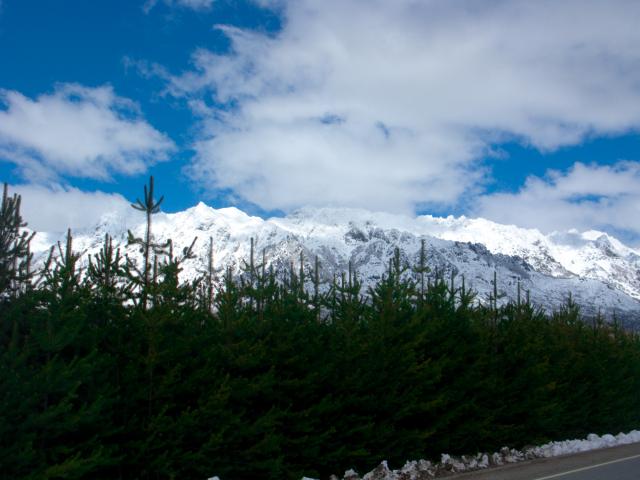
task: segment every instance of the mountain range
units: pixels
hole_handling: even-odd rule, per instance
[[[326,285],[351,266],[363,284],[364,290],[383,275],[397,246],[406,265],[417,265],[423,240],[429,267],[459,284],[463,275],[467,286],[475,290],[479,301],[486,301],[493,288],[494,271],[503,300],[516,297],[519,283],[523,292],[528,291],[532,302],[549,310],[564,304],[570,293],[586,315],[595,315],[599,310],[609,319],[615,317],[626,322],[640,323],[640,251],[630,247],[606,233],[595,231],[580,232],[573,230],[544,234],[537,230],[499,224],[482,218],[419,216],[415,217],[342,208],[303,208],[286,216],[267,219],[248,215],[235,207],[216,209],[200,204],[179,213],[160,213],[153,216],[153,232],[155,240],[162,241],[171,238],[178,253],[197,237],[194,248],[195,258],[185,262],[182,279],[191,279],[203,270],[208,255],[210,238],[213,243],[214,265],[220,271],[229,266],[237,273],[250,253],[251,239],[254,239],[257,260],[264,259],[278,270],[288,270],[292,263],[299,269],[301,254],[306,269],[311,269],[317,257],[321,267],[320,280]],[[107,233],[133,258],[139,255],[138,247],[126,246],[128,228],[138,237],[144,234],[144,215],[131,209],[128,213],[117,212],[103,216],[94,228],[74,232],[74,249],[82,254],[83,262],[100,249]],[[32,244],[32,249],[41,262],[51,245],[65,238],[61,232],[38,232]]]

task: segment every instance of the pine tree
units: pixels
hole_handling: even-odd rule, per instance
[[[107,378],[111,363],[98,349],[100,335],[89,312],[89,290],[80,284],[77,264],[78,254],[73,252],[71,235],[69,231],[65,245],[58,244],[58,256],[48,262],[43,281],[37,290],[26,293],[5,312],[3,319],[14,325],[14,332],[7,349],[0,349],[0,402],[3,406],[3,414],[11,418],[0,418],[0,424],[11,426],[0,433],[0,471],[9,478],[105,478],[105,474],[117,461],[117,446],[108,442],[116,431],[111,416],[114,393]],[[16,397],[21,399],[20,403],[11,407]],[[4,407],[11,408],[7,413]]]
[[[5,182],[3,187],[2,202],[0,206],[0,299],[9,296],[14,296],[27,285],[31,278],[32,274],[30,267],[32,256],[30,252],[30,243],[35,233],[30,233],[24,230],[27,224],[22,219],[20,211],[21,203],[21,197],[18,195],[8,196],[8,186]]]
[[[384,457],[395,467],[410,458],[497,449],[506,443],[517,448],[528,443],[636,428],[640,417],[640,335],[600,320],[587,324],[572,296],[561,309],[550,314],[524,300],[519,286],[517,301],[500,304],[496,277],[488,306],[476,303],[464,280],[439,269],[429,280],[424,245],[412,273],[396,249],[384,277],[364,295],[354,264],[335,278],[327,296],[320,293],[319,261],[310,269],[304,257],[280,274],[255,260],[255,243],[241,275],[234,277],[229,265],[221,288],[214,290],[213,245],[210,240],[209,266],[198,283],[184,282],[180,274],[184,261],[193,256],[193,244],[177,256],[170,241],[159,250],[153,240],[150,220],[154,207],[152,180],[141,205],[149,215],[146,236],[132,241],[149,254],[139,270],[129,271],[109,236],[83,272],[71,233],[51,251],[41,282],[16,290],[11,286],[0,305],[0,478],[206,478],[215,474],[227,479],[297,479],[305,475],[323,478],[344,469],[369,470]]]
[[[86,273],[85,281],[89,287],[93,289],[98,297],[106,302],[118,303],[122,303],[128,294],[128,288],[125,282],[125,270],[123,264],[123,259],[119,248],[115,248],[113,244],[113,240],[109,234],[105,234],[103,246],[99,253],[93,255],[89,258],[89,262]]]
[[[427,264],[427,256],[426,252],[425,239],[421,239],[421,245],[418,264],[413,267],[413,271],[419,276],[419,298],[420,302],[424,302],[425,295],[427,286],[426,281],[426,276],[431,270]]]
[[[128,245],[139,245],[143,260],[142,269],[138,268],[129,261],[128,266],[136,274],[132,275],[134,281],[140,285],[142,294],[140,303],[143,310],[146,310],[148,306],[148,297],[152,281],[152,273],[153,269],[151,261],[152,254],[157,255],[165,254],[169,245],[168,241],[162,244],[153,242],[152,225],[152,216],[160,212],[160,206],[165,198],[162,195],[157,202],[154,197],[154,179],[151,175],[149,181],[149,186],[144,185],[144,194],[142,202],[138,197],[135,203],[130,204],[134,209],[144,212],[146,217],[145,234],[144,238],[135,237],[129,229],[128,234]]]
[[[201,308],[208,312],[212,312],[214,301],[214,296],[217,277],[217,273],[214,264],[214,258],[213,237],[209,238],[208,250],[206,260],[206,268],[202,271],[200,271],[201,277],[198,288],[198,300]]]

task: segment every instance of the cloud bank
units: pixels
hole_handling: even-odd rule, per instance
[[[57,185],[45,186],[31,184],[9,185],[9,195],[16,193],[22,196],[21,209],[21,215],[31,229],[43,232],[57,232],[64,231],[68,228],[74,230],[94,227],[103,215],[108,214],[113,215],[125,222],[132,216],[130,203],[119,194],[110,194],[98,191],[94,192],[82,191],[76,188]]]
[[[201,133],[195,145],[197,154],[191,168],[192,176],[211,190],[226,189],[264,208],[289,210],[301,205],[345,205],[392,211],[407,211],[438,205],[454,205],[477,194],[483,187],[482,159],[491,154],[492,146],[509,139],[545,150],[578,143],[587,137],[625,133],[640,125],[640,3],[629,0],[505,1],[325,0],[263,1],[259,3],[282,10],[283,28],[275,36],[218,25],[231,41],[231,52],[223,55],[199,48],[192,57],[193,69],[170,78],[169,92],[187,99],[201,119]]]
[[[170,7],[175,7],[175,6],[192,9],[198,11],[202,11],[209,10],[213,4],[215,0],[163,0],[163,3]],[[157,4],[159,0],[147,0],[143,6],[143,11],[148,14]]]
[[[474,208],[475,214],[503,223],[538,228],[546,232],[567,230],[569,226],[580,230],[597,229],[616,232],[630,238],[640,238],[640,162],[623,161],[611,166],[586,165],[578,162],[567,172],[550,170],[544,178],[531,176],[527,179],[524,186],[517,193],[498,193],[481,197]]]
[[[633,220],[640,204],[638,162],[621,162],[611,166],[577,163],[568,172],[550,171],[545,178],[530,177],[518,192],[484,194],[491,176],[484,161],[502,141],[515,141],[546,151],[581,143],[585,138],[638,132],[640,120],[640,3],[630,0],[539,0],[386,1],[382,0],[254,0],[264,7],[277,9],[283,16],[282,30],[271,35],[217,24],[232,43],[225,55],[201,48],[192,53],[192,69],[173,76],[158,65],[151,69],[166,80],[168,92],[189,102],[198,121],[195,156],[188,172],[196,182],[214,194],[224,191],[267,210],[291,210],[301,206],[351,206],[398,212],[467,206],[468,211],[499,221],[550,230],[604,228],[640,234],[640,223]],[[88,205],[98,213],[111,208],[115,197],[56,186],[61,175],[107,180],[114,174],[139,174],[158,161],[167,160],[175,147],[171,140],[146,121],[134,101],[118,96],[110,86],[92,88],[76,84],[60,84],[54,91],[31,99],[18,91],[0,90],[0,160],[15,163],[30,182],[47,181],[52,187],[30,187],[24,198],[35,195],[47,204]],[[206,10],[215,0],[158,0],[170,6]],[[49,223],[83,226],[78,216]],[[38,214],[37,224],[46,225],[51,212]],[[158,2],[151,0],[144,7],[150,9]]]
[[[34,99],[28,98],[19,92],[10,90],[0,90],[0,160],[10,161],[18,166],[24,177],[32,181],[51,180],[61,175],[108,180],[113,173],[130,175],[144,172],[151,165],[159,161],[167,160],[170,152],[175,148],[173,142],[143,119],[136,104],[130,100],[117,96],[110,86],[91,88],[75,84],[64,84],[58,86],[53,93],[41,95]]]

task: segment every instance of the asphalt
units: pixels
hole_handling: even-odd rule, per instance
[[[459,480],[579,480],[640,480],[640,443],[633,444],[550,458],[538,459],[494,468],[487,470],[456,475],[448,478]]]

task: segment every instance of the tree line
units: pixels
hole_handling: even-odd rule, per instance
[[[71,233],[53,249],[42,269],[34,269],[19,197],[4,191],[0,216],[0,477],[15,479],[171,479],[175,478],[272,479],[328,476],[352,468],[365,472],[386,458],[392,467],[413,459],[496,450],[505,445],[516,447],[553,440],[629,430],[640,426],[640,336],[600,319],[586,321],[571,298],[557,311],[546,311],[519,297],[505,305],[479,303],[462,283],[430,271],[423,248],[418,265],[405,265],[398,252],[391,258],[385,275],[366,293],[352,269],[335,280],[327,292],[319,289],[319,264],[293,266],[285,274],[275,272],[252,251],[240,275],[213,271],[212,252],[198,280],[180,282],[182,262],[193,255],[189,247],[176,254],[170,241],[156,242],[151,223],[163,200],[155,201],[153,180],[134,206],[147,216],[145,236],[129,235],[129,243],[140,247],[142,260],[130,260],[106,235],[102,249],[81,272]]]

